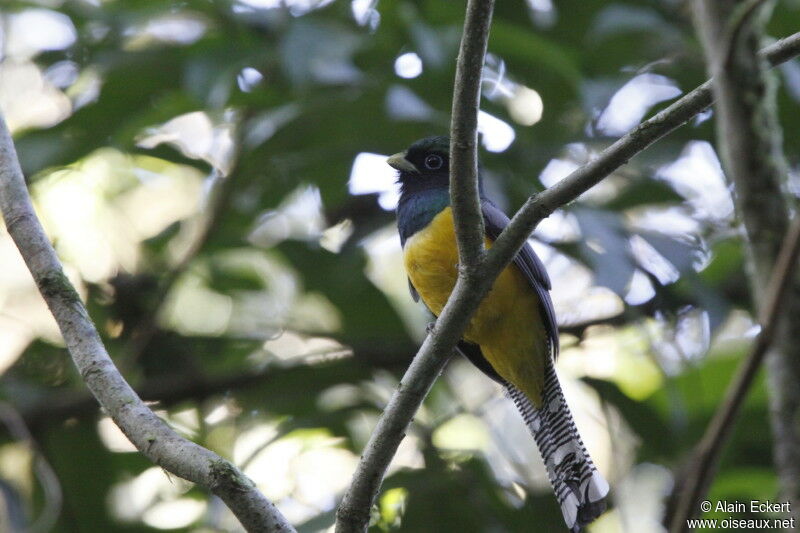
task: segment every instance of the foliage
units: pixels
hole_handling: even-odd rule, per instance
[[[120,369],[174,427],[239,464],[303,531],[323,531],[378,414],[424,332],[428,318],[407,297],[385,186],[386,171],[359,154],[392,154],[418,138],[446,131],[463,4],[437,1],[191,0],[6,0],[2,12],[5,57],[0,65],[0,107],[9,120],[37,208]],[[550,269],[565,348],[558,367],[590,450],[615,487],[614,509],[593,526],[595,531],[648,530],[661,520],[665,494],[706,425],[752,333],[751,304],[744,275],[739,228],[715,153],[707,115],[671,135],[537,229],[535,245]],[[701,53],[681,2],[578,2],[498,2],[484,77],[484,144],[482,159],[488,191],[509,211],[617,138],[641,119],[706,79]],[[90,400],[5,233],[0,248],[9,273],[0,280],[2,368],[0,395],[21,414],[58,481],[37,474],[32,449],[9,431],[0,450],[0,477],[30,521],[44,513],[61,490],[55,531],[234,530],[233,519],[205,494],[165,475],[129,448]],[[437,384],[397,458],[376,511],[375,530],[526,531],[561,527],[561,518],[525,429],[491,383],[462,361],[455,361]],[[751,393],[711,494],[714,499],[776,498],[765,393],[761,384]],[[797,130],[798,61],[780,70],[779,102],[785,131]],[[787,1],[774,14],[771,31],[778,38],[800,27],[800,10]],[[800,156],[800,138],[786,135],[785,152],[796,170]],[[533,90],[544,104],[540,121],[527,127],[536,110]]]

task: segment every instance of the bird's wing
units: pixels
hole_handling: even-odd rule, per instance
[[[551,288],[551,282],[542,262],[535,253],[530,244],[526,242],[515,257],[513,262],[523,274],[529,284],[536,292],[539,298],[542,315],[553,355],[557,356],[559,348],[559,342],[557,325],[554,308],[549,292]],[[490,239],[495,240],[509,223],[509,218],[497,207],[486,199],[481,201],[486,234]]]
[[[508,382],[502,378],[485,358],[482,353],[480,346],[476,344],[462,340],[457,345],[457,350],[482,372],[495,381],[507,387]]]

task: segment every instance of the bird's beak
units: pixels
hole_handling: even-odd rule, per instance
[[[391,156],[387,159],[387,163],[393,168],[402,172],[418,173],[419,171],[415,166],[405,158],[406,152],[401,152]]]

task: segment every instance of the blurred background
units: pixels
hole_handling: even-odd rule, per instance
[[[301,532],[325,531],[377,418],[422,338],[429,318],[408,296],[394,223],[395,177],[384,158],[426,135],[446,133],[464,2],[393,0],[3,0],[0,15],[0,108],[11,129],[38,213],[122,373],[177,431],[239,464]],[[613,506],[589,530],[597,533],[659,531],[674,481],[712,414],[738,361],[756,334],[742,258],[741,231],[714,146],[711,113],[704,113],[544,222],[530,240],[550,271],[563,348],[557,368],[588,449],[613,488]],[[684,1],[527,0],[498,2],[489,45],[480,118],[481,155],[488,194],[510,213],[533,193],[557,182],[642,120],[705,80],[705,68]],[[0,530],[77,532],[238,531],[238,524],[221,502],[155,466],[139,455],[89,397],[11,240],[2,230],[0,251]],[[374,531],[560,531],[564,525],[531,436],[498,387],[463,360],[454,358],[428,398],[393,462],[374,514]],[[747,401],[710,494],[712,501],[777,498],[764,384],[760,378]],[[794,60],[775,71],[793,194],[800,194],[800,62]],[[800,28],[800,1],[780,1],[768,31],[777,38]]]

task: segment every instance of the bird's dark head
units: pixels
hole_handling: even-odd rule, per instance
[[[449,137],[445,136],[426,137],[414,143],[405,151],[388,157],[387,163],[394,168],[399,171],[398,178],[403,194],[434,189],[447,189],[449,181]]]

